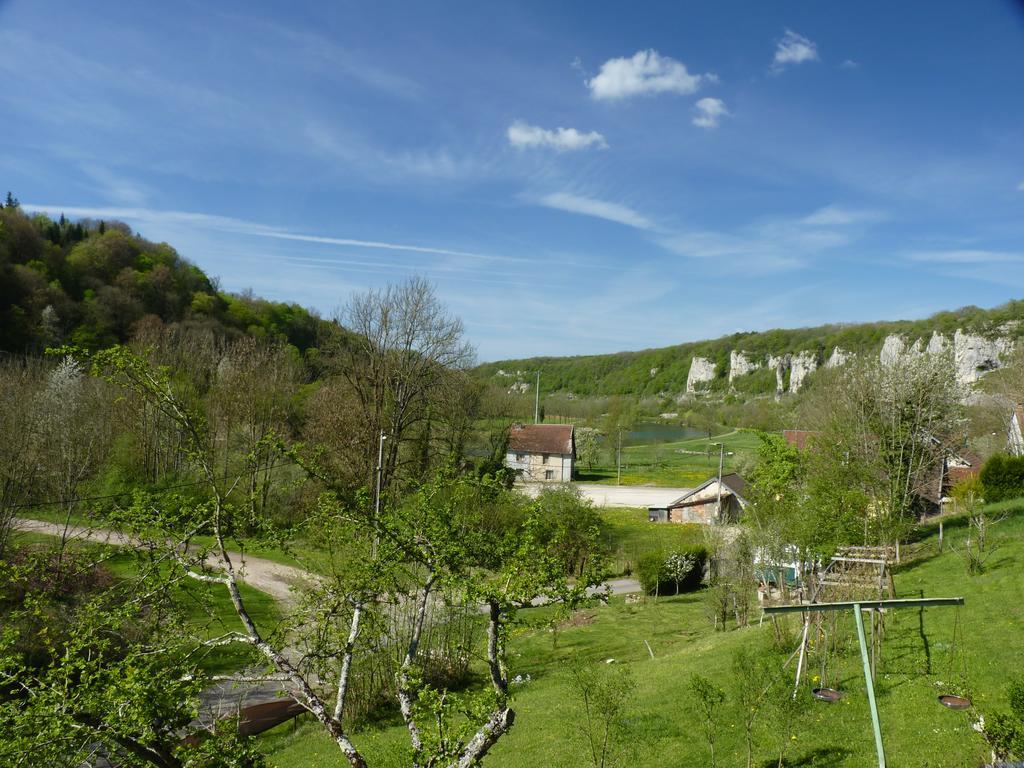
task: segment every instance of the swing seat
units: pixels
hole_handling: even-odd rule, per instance
[[[965,710],[972,707],[973,703],[970,698],[949,694],[938,696],[938,701],[944,706],[953,710]]]
[[[814,688],[811,693],[814,698],[820,701],[832,703],[836,702],[844,696],[843,692],[839,690],[831,688]]]

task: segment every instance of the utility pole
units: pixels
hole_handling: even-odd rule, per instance
[[[379,518],[380,512],[383,460],[383,447],[386,436],[382,429],[379,438],[378,463],[376,469],[376,482],[375,505],[375,523]]]
[[[540,371],[536,371],[535,398],[535,418],[534,423],[539,425],[539,406],[540,384]]]
[[[621,439],[622,431],[621,426],[618,430],[617,462],[617,485],[621,485]]]
[[[720,457],[718,475],[718,487],[717,496],[716,515],[718,519],[718,522],[721,522],[721,509],[722,487],[722,479],[724,460],[724,443],[717,443],[720,447]]]

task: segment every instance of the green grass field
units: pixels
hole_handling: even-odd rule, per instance
[[[734,471],[751,462],[759,444],[757,434],[750,430],[735,430],[710,438],[691,438],[679,441],[629,446],[623,446],[621,485],[657,485],[671,487],[692,487],[718,474],[719,448],[711,443],[723,442],[727,453],[723,466],[726,473]],[[602,460],[591,467],[578,463],[579,481],[615,485],[617,477],[614,455],[602,455]]]
[[[617,575],[631,573],[641,556],[646,553],[656,551],[670,552],[701,544],[704,540],[704,526],[697,524],[659,524],[648,522],[647,510],[642,508],[616,508],[608,507],[598,510],[604,524],[603,539],[609,554],[611,571]]]
[[[590,608],[553,636],[545,609],[533,610],[511,644],[511,674],[530,674],[531,682],[516,691],[516,729],[497,745],[484,764],[498,768],[521,766],[569,767],[587,764],[579,738],[573,732],[581,711],[570,692],[565,666],[575,655],[598,665],[611,658],[630,667],[637,682],[637,697],[629,712],[629,765],[706,766],[707,752],[688,696],[687,679],[694,671],[711,678],[727,691],[718,744],[719,766],[745,766],[745,751],[730,666],[733,652],[740,648],[765,649],[772,645],[771,623],[716,634],[706,617],[702,593],[631,605],[618,598],[607,606]],[[946,523],[945,552],[938,554],[935,526],[925,529],[914,559],[895,576],[898,596],[964,596],[967,604],[961,609],[967,676],[977,712],[955,712],[941,708],[936,699],[950,681],[950,645],[955,615],[952,609],[892,612],[886,618],[887,632],[878,667],[877,694],[889,765],[922,768],[976,768],[988,754],[982,738],[969,727],[977,714],[1004,708],[1007,677],[1024,672],[1024,582],[1018,566],[1024,556],[1024,509],[1018,503],[1016,513],[992,528],[996,550],[983,574],[970,577],[958,550],[966,531],[955,519]],[[846,698],[834,705],[811,702],[779,732],[757,725],[754,765],[764,768],[778,764],[777,736],[790,740],[786,766],[841,766],[852,768],[876,764],[859,656],[855,652],[830,659],[835,684],[847,692]],[[287,725],[262,737],[272,763],[280,768],[345,766],[335,747],[316,725],[305,721],[296,730]],[[407,733],[397,724],[354,734],[373,767],[408,765]],[[848,639],[852,628],[852,616],[843,616],[839,625]],[[931,674],[927,674],[926,640],[931,659]]]

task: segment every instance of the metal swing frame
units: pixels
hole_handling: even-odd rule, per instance
[[[952,598],[915,598],[816,603],[795,605],[766,607],[762,609],[766,615],[793,613],[830,612],[852,610],[854,614],[872,723],[879,768],[887,768],[875,692],[862,615],[862,611],[877,611],[893,609],[956,606],[964,606],[964,597]]]

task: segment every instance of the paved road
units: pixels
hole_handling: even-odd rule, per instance
[[[572,483],[583,495],[597,506],[610,507],[637,507],[664,506],[688,492],[690,488],[672,488],[656,486],[618,486],[589,483]],[[538,483],[517,486],[525,493],[531,496],[536,496],[545,485]]]

